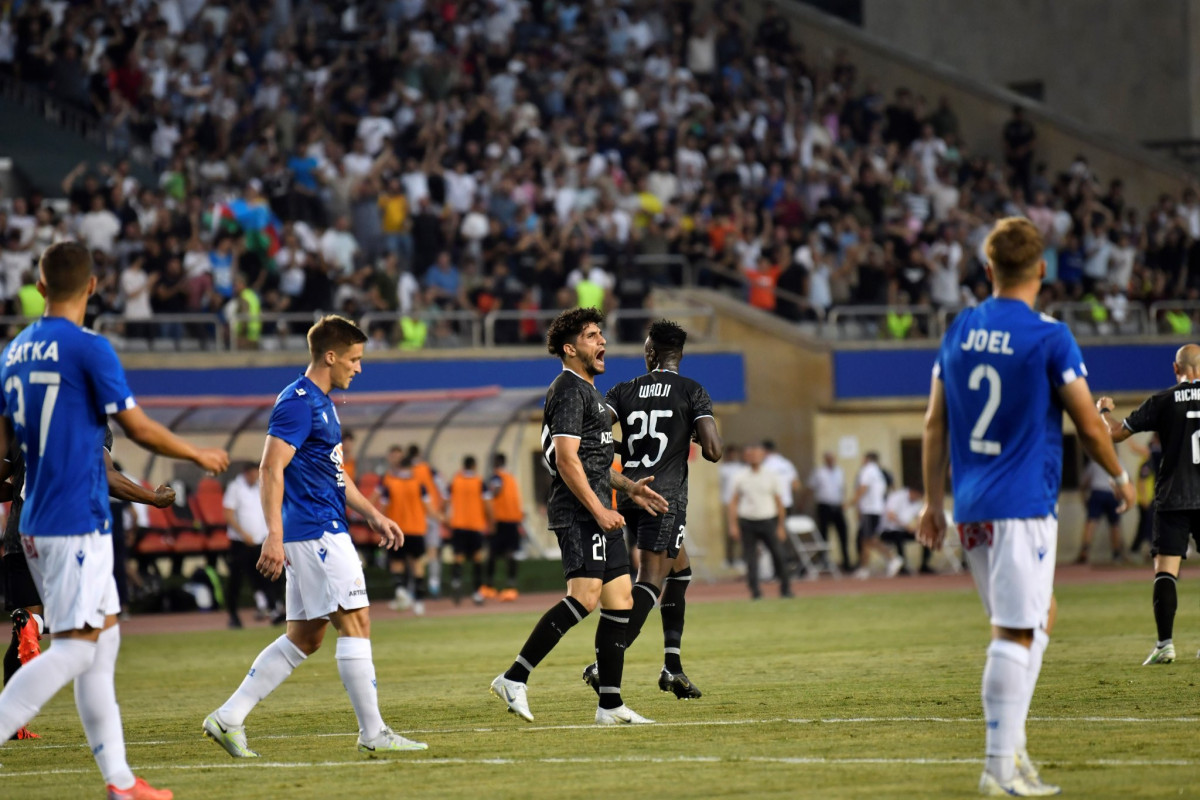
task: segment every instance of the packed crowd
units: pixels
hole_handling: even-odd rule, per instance
[[[70,210],[56,213],[37,197],[12,199],[3,218],[3,298],[17,314],[38,301],[27,276],[41,247],[63,237],[80,237],[97,253],[102,277],[95,312],[123,314],[136,334],[181,332],[152,322],[156,313],[241,311],[253,319],[263,312],[396,312],[410,321],[373,331],[373,346],[419,347],[452,333],[456,312],[521,311],[531,316],[496,331],[499,341],[537,341],[541,331],[533,313],[575,304],[640,309],[652,286],[690,280],[743,294],[750,303],[792,320],[819,319],[841,304],[958,307],[986,294],[982,242],[994,219],[1020,213],[1034,221],[1048,242],[1045,301],[1080,300],[1119,320],[1130,302],[1200,297],[1200,204],[1193,189],[1143,212],[1127,206],[1119,178],[1102,184],[1084,159],[1053,167],[1037,160],[1037,132],[1018,107],[996,142],[962,143],[955,109],[900,88],[888,99],[841,51],[826,59],[807,52],[769,2],[753,27],[736,0],[703,15],[689,3],[521,0],[269,3],[150,0],[93,5],[28,0],[0,11],[0,68],[100,116],[120,147],[147,149],[158,183],[140,183],[126,162],[73,169],[61,186]],[[888,335],[911,336],[914,321],[897,318]],[[263,328],[252,324],[241,333],[255,341]]]

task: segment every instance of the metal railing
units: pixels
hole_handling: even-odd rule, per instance
[[[911,315],[912,323],[906,332],[905,339],[939,338],[943,331],[938,311],[930,306],[905,306],[865,305],[861,306],[840,306],[830,310],[821,329],[824,338],[857,340],[874,339],[895,339],[889,334],[887,323],[889,313],[896,312]]]
[[[1115,311],[1109,309],[1100,304],[1085,302],[1060,302],[1048,304],[1043,312],[1062,321],[1078,336],[1143,335],[1154,333],[1150,313],[1146,307],[1137,303],[1129,304],[1126,308]]]
[[[213,312],[158,314],[147,320],[130,320],[121,315],[101,314],[92,323],[93,330],[109,338],[118,350],[127,351],[148,350],[204,350],[227,351],[266,350],[302,350],[307,346],[305,336],[309,327],[322,316],[320,312],[265,312],[256,317],[232,313],[227,316]]]
[[[427,325],[424,348],[475,347],[482,347],[485,341],[484,320],[478,313],[470,311],[450,311],[432,310],[418,314],[418,318]],[[369,333],[378,325],[397,326],[405,316],[397,312],[370,312],[361,317],[360,326]]]
[[[1166,313],[1172,311],[1181,311],[1187,314],[1190,319],[1192,326],[1190,333],[1200,329],[1200,301],[1159,301],[1150,305],[1148,311],[1147,333],[1152,335],[1173,336],[1178,336],[1164,318]]]

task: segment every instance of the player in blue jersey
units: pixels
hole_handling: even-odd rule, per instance
[[[972,572],[993,628],[981,687],[986,724],[986,763],[979,790],[988,795],[1041,796],[1059,793],[1059,788],[1042,782],[1025,748],[1025,723],[1053,619],[1053,583],[1057,538],[1056,510],[1061,479],[1063,410],[1072,416],[1081,446],[1111,476],[1125,508],[1134,502],[1133,486],[1120,464],[1103,421],[1092,402],[1081,352],[1066,326],[1033,310],[1045,272],[1042,238],[1028,219],[1010,218],[1000,220],[986,241],[987,269],[994,295],[977,307],[961,311],[946,332],[935,365],[923,439],[923,469],[926,498],[918,536],[924,545],[940,549],[945,533],[944,493],[949,467],[953,477],[954,516]]]
[[[333,389],[345,390],[360,371],[366,335],[350,321],[338,316],[325,316],[307,332],[311,361],[305,373],[279,394],[271,416],[261,466],[262,502],[268,530],[257,568],[273,581],[286,569],[286,632],[261,652],[236,692],[203,722],[203,732],[236,758],[258,756],[246,743],[244,721],[253,708],[285,680],[298,665],[321,646],[329,622],[338,633],[335,660],[359,723],[358,750],[368,753],[425,750],[427,745],[398,736],[384,722],[379,712],[370,638],[369,604],[361,562],[348,532],[345,515],[347,504],[363,516],[389,549],[398,549],[405,539],[400,527],[365,498],[344,472],[342,435],[338,415],[329,394]]]
[[[7,452],[11,436],[20,444],[26,462],[25,501],[20,520],[23,550],[45,609],[45,623],[54,640],[53,647],[18,671],[0,695],[0,742],[27,723],[58,690],[74,680],[76,704],[91,750],[108,786],[108,798],[171,799],[171,791],[155,789],[133,775],[127,763],[120,716],[113,680],[120,639],[117,616],[120,609],[113,570],[112,528],[103,448],[107,417],[111,415],[133,441],[159,454],[191,460],[208,471],[219,472],[229,465],[225,451],[196,448],[149,418],[136,404],[115,353],[108,341],[81,327],[88,299],[96,285],[88,250],[76,243],[59,243],[48,248],[41,258],[38,288],[47,299],[46,315],[22,331],[0,355],[0,414],[0,452]]]

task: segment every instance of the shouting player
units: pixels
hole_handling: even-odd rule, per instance
[[[651,515],[625,499],[618,506],[635,537],[640,556],[637,581],[633,589],[633,607],[628,628],[627,645],[633,643],[662,592],[660,608],[664,638],[664,665],[659,677],[659,687],[681,699],[701,698],[701,693],[682,671],[680,651],[684,623],[685,593],[693,574],[684,545],[688,499],[688,460],[692,438],[699,442],[705,460],[719,462],[724,447],[713,417],[711,399],[701,384],[678,374],[687,332],[673,321],[659,320],[651,326],[644,346],[647,374],[612,387],[606,395],[607,405],[623,430],[623,475],[634,481],[654,474],[657,489],[669,503],[669,511],[661,516]],[[595,663],[584,670],[584,681],[599,691]]]
[[[103,447],[107,417],[111,415],[134,442],[159,454],[192,461],[207,471],[221,472],[229,465],[223,450],[197,448],[149,418],[136,403],[126,383],[124,372],[108,340],[80,327],[96,283],[89,250],[75,242],[53,244],[40,257],[38,289],[47,300],[45,316],[24,329],[0,355],[0,414],[0,452],[6,452],[14,435],[26,459],[25,500],[20,519],[22,544],[37,591],[45,606],[45,623],[53,638],[53,647],[18,671],[0,695],[0,741],[5,741],[24,725],[63,687],[74,680],[76,705],[91,751],[105,780],[109,798],[170,799],[171,791],[155,789],[134,776],[127,763],[119,708],[115,697],[114,672],[121,639],[117,619],[120,608],[113,568],[112,524]]]
[[[1052,592],[1057,546],[1056,508],[1061,480],[1063,409],[1073,418],[1083,449],[1115,480],[1126,506],[1134,501],[1133,488],[1118,459],[1102,419],[1093,406],[1080,350],[1066,325],[1033,310],[1045,273],[1043,238],[1028,220],[1009,217],[998,222],[986,241],[987,269],[994,295],[977,307],[962,310],[946,332],[935,364],[923,439],[923,473],[926,498],[918,534],[923,545],[940,550],[945,533],[944,491],[949,466],[953,474],[954,512],[963,545],[993,631],[981,684],[986,727],[986,765],[978,788],[987,795],[1038,796],[1058,794],[1059,787],[1043,784],[1025,749],[1025,724],[1052,624]]]
[[[626,520],[611,507],[611,488],[627,494],[637,506],[651,513],[668,511],[666,500],[648,488],[650,477],[634,482],[612,470],[613,442],[610,413],[594,383],[595,376],[604,372],[605,340],[600,329],[604,316],[593,308],[577,308],[560,313],[547,330],[547,347],[562,363],[562,371],[547,391],[541,440],[546,463],[553,477],[547,503],[548,523],[558,539],[569,594],[542,616],[511,667],[492,681],[491,692],[506,703],[510,711],[533,722],[527,699],[527,683],[530,673],[569,630],[599,605],[602,610],[595,637],[600,697],[595,717],[596,724],[640,724],[652,722],[623,705],[620,690],[628,625],[632,604],[628,554],[621,530]]]
[[[261,465],[262,503],[268,529],[257,568],[273,581],[286,569],[286,633],[262,650],[234,695],[203,721],[203,732],[235,757],[258,757],[247,745],[243,723],[248,714],[322,644],[329,622],[338,633],[335,656],[340,677],[350,699],[359,724],[358,749],[366,753],[425,750],[427,745],[397,735],[384,723],[379,710],[370,638],[369,602],[361,563],[348,531],[345,511],[348,502],[381,537],[384,547],[395,550],[404,543],[402,529],[371,503],[343,473],[340,421],[329,394],[334,389],[346,390],[360,369],[366,335],[350,321],[338,316],[325,316],[308,330],[311,362],[305,373],[279,394],[271,416]]]

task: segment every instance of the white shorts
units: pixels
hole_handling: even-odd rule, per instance
[[[326,618],[339,608],[349,610],[365,607],[369,604],[362,565],[351,538],[347,533],[326,533],[318,539],[284,543],[286,562],[286,615],[288,620],[312,620]]]
[[[1036,629],[1046,627],[1050,608],[1057,551],[1057,519],[1051,515],[1043,518],[997,520],[989,523],[960,524],[958,528],[971,572],[992,625],[1015,629]]]
[[[22,542],[27,562],[43,602],[46,631],[59,633],[87,628],[104,629],[106,616],[120,613],[120,604],[113,572],[113,551],[111,535],[92,533],[66,536],[22,536]]]

